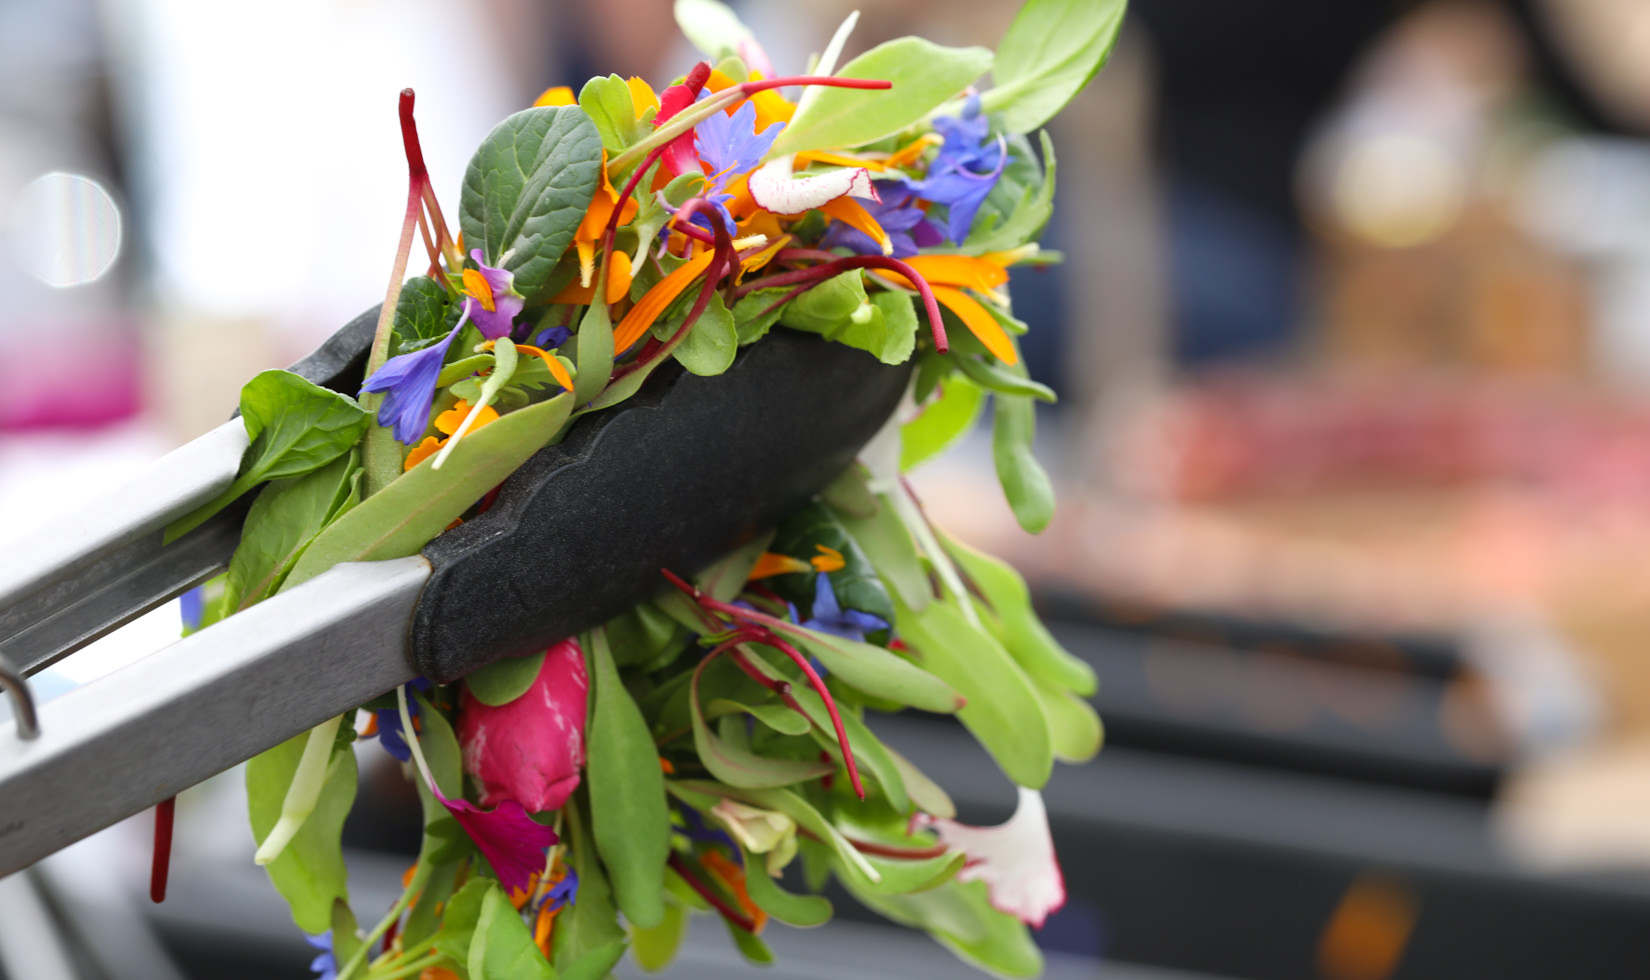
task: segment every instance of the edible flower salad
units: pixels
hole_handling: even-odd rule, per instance
[[[812,332],[893,365],[915,361],[908,400],[850,469],[781,526],[704,570],[664,570],[657,597],[534,656],[499,661],[452,684],[412,683],[254,758],[245,770],[256,856],[317,952],[314,969],[327,980],[604,978],[627,952],[645,969],[664,968],[696,913],[718,917],[746,959],[768,963],[765,925],[821,926],[834,911],[820,891],[833,877],[857,901],[998,975],[1034,976],[1042,964],[1030,934],[1066,897],[1039,793],[1056,761],[1086,761],[1101,745],[1093,672],[1044,630],[1015,571],[933,527],[901,474],[959,439],[991,404],[996,472],[1018,522],[1034,533],[1052,516],[1051,484],[1032,456],[1033,404],[1054,394],[1026,375],[1006,286],[1010,268],[1058,260],[1035,243],[1051,214],[1057,157],[1042,125],[1101,68],[1123,17],[1123,0],[1028,0],[995,52],[900,37],[838,65],[855,18],[850,16],[804,75],[782,75],[730,9],[713,0],[676,0],[677,21],[708,58],[665,86],[613,75],[550,91],[494,128],[470,161],[450,224],[424,165],[409,90],[399,106],[410,175],[405,223],[359,397],[327,391],[287,371],[264,372],[245,386],[240,407],[251,441],[234,485],[169,531],[173,537],[256,491],[231,567],[186,602],[187,629],[199,629],[344,562],[404,557],[487,506],[499,481],[583,416],[622,404],[665,364],[712,377],[774,329]],[[357,791],[357,745],[366,739],[403,763],[423,803],[423,844],[389,910],[351,906],[339,835]],[[875,734],[873,714],[908,709],[954,714],[1021,789],[1019,811],[1000,828],[963,825],[944,790]]]

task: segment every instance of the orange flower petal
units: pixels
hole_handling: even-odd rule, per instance
[[[755,580],[783,574],[810,572],[809,564],[791,556],[772,552],[764,552],[757,560],[749,576],[749,580]]]
[[[523,351],[538,356],[543,360],[552,376],[564,390],[572,390],[574,386],[571,376],[565,367],[555,355],[534,346],[517,343],[516,348],[519,353]]]
[[[462,279],[466,293],[479,301],[485,310],[492,313],[495,309],[495,301],[490,285],[486,279],[478,270],[465,268],[462,272]]]
[[[1009,277],[1006,269],[1001,265],[982,258],[960,255],[936,254],[927,254],[909,257],[905,261],[931,284],[958,286],[988,292],[1007,282]]]
[[[450,435],[456,431],[472,408],[467,401],[460,399],[452,408],[436,417],[434,425],[439,432]],[[471,427],[471,431],[478,429],[500,417],[490,405],[482,408]]]
[[[714,256],[714,251],[707,250],[696,255],[651,288],[624,317],[615,330],[614,351],[622,352],[639,340],[669,304],[696,278],[709,266]]]
[[[811,559],[811,565],[815,571],[828,573],[844,568],[846,563],[841,553],[837,550],[821,544],[816,544],[816,549],[821,553]]]
[[[959,317],[974,336],[996,357],[1005,364],[1014,364],[1018,362],[1018,355],[1008,335],[992,314],[967,293],[950,286],[930,284],[936,300],[950,309]]]
[[[717,851],[708,850],[699,855],[700,859],[706,870],[723,882],[733,893],[740,907],[752,921],[755,933],[761,933],[768,918],[767,914],[751,900],[746,889],[744,870]]]
[[[661,756],[659,762],[661,770],[664,774],[671,775],[675,774],[676,770],[672,762],[666,758]]]
[[[577,104],[572,89],[568,86],[553,86],[545,90],[533,103],[533,107],[556,106],[569,106]]]
[[[902,168],[916,161],[928,147],[943,143],[943,138],[935,133],[926,133],[889,156],[885,162],[885,166],[891,168]]]
[[[409,452],[404,462],[404,471],[409,471],[434,454],[445,444],[445,440],[430,435]]]
[[[842,222],[872,238],[881,248],[884,255],[891,255],[893,250],[892,241],[876,219],[856,201],[844,195],[828,202],[818,209],[832,218]],[[933,279],[924,272],[925,278]]]

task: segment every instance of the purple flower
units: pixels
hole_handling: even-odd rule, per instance
[[[558,348],[570,338],[572,333],[568,327],[558,325],[545,328],[539,332],[531,342],[532,345],[545,350],[552,350]]]
[[[427,428],[437,380],[450,345],[464,325],[465,319],[461,318],[458,324],[444,339],[428,347],[389,359],[362,386],[361,393],[388,392],[379,409],[378,425],[393,427],[395,439],[408,446],[418,442]],[[470,304],[467,300],[466,313]]]
[[[947,207],[947,238],[958,245],[966,238],[979,208],[1000,177],[1009,157],[1003,140],[988,141],[989,121],[980,111],[978,96],[970,96],[960,117],[937,117],[932,125],[945,140],[922,180],[901,180],[904,186],[921,198]]]
[[[316,980],[336,980],[338,967],[332,943],[332,934],[330,930],[320,935],[314,936],[306,936],[306,942],[320,952],[311,963],[310,969],[317,974]]]
[[[393,757],[402,762],[410,761],[410,752],[401,723],[399,711],[395,708],[375,710],[376,734],[367,738],[377,737],[385,750]],[[409,688],[425,692],[429,691],[432,685],[428,679],[420,677],[409,684]],[[415,720],[420,714],[419,703],[416,699],[408,699],[409,716]]]
[[[714,113],[695,126],[694,147],[701,161],[710,167],[706,188],[702,196],[716,207],[731,234],[735,233],[733,220],[724,203],[733,197],[725,189],[734,178],[756,168],[786,124],[781,122],[771,124],[759,134],[756,130],[756,108],[752,102],[746,101],[730,116],[723,112]],[[702,100],[710,93],[701,93]]]
[[[507,892],[528,889],[533,875],[543,868],[545,850],[560,840],[552,828],[533,821],[521,804],[509,799],[488,811],[462,800],[448,800],[432,782],[429,787],[473,840]]]
[[[905,189],[901,181],[877,181],[876,185],[881,197],[880,201],[861,200],[860,205],[872,216],[888,235],[893,245],[892,257],[904,258],[917,254],[919,248],[940,245],[944,239],[942,233],[929,222],[923,209],[917,205],[916,195]],[[871,237],[841,221],[833,221],[821,241],[823,248],[845,248],[858,254],[882,255],[881,246]]]
[[[815,593],[812,610],[813,618],[801,624],[803,627],[858,642],[864,642],[865,633],[889,628],[889,624],[880,617],[856,610],[842,608],[834,594],[827,573],[817,573]]]
[[[514,319],[522,310],[526,300],[513,289],[513,273],[501,268],[488,266],[484,261],[481,249],[471,249],[471,258],[480,266],[478,270],[465,269],[462,274],[466,298],[465,312],[485,338],[495,340],[508,335],[512,331]]]

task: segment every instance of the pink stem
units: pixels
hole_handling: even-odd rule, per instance
[[[943,353],[948,351],[948,343],[936,299],[924,277],[905,262],[888,256],[860,255],[837,258],[831,262],[747,282],[734,291],[735,300],[759,289],[821,281],[854,268],[880,268],[895,272],[913,283],[923,301],[934,338],[936,349]]]
[[[671,853],[668,859],[669,866],[696,892],[732,923],[747,932],[754,934],[756,926],[753,920],[727,904],[720,895],[689,872],[679,854]]]

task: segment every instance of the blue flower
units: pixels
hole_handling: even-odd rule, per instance
[[[801,624],[803,627],[862,643],[867,632],[889,629],[889,624],[880,617],[856,610],[842,608],[834,594],[827,573],[820,572],[816,575],[815,595],[812,608],[813,618]]]
[[[552,350],[558,348],[570,338],[572,333],[568,327],[558,325],[544,328],[532,339],[531,344],[545,350]]]
[[[410,752],[401,723],[400,714],[397,708],[378,709],[374,714],[377,730],[375,735],[367,737],[377,737],[385,750],[393,757],[402,762],[410,761]],[[428,679],[420,677],[408,685],[410,689],[428,692],[432,685]],[[418,700],[408,698],[409,717],[416,720],[420,713]]]
[[[881,201],[861,200],[860,204],[877,222],[888,235],[893,247],[892,257],[905,258],[918,254],[919,248],[940,245],[944,239],[942,233],[929,222],[923,209],[918,206],[916,195],[905,189],[902,181],[876,181]],[[821,241],[822,248],[845,248],[858,254],[882,255],[881,246],[868,235],[840,221],[833,221]]]
[[[192,633],[199,630],[204,617],[205,586],[198,586],[184,593],[180,598],[180,614],[182,622],[182,628],[185,633]]]
[[[960,117],[937,117],[932,124],[944,141],[922,180],[901,180],[906,188],[924,199],[947,207],[947,239],[960,245],[967,236],[978,210],[1000,177],[1009,158],[1002,140],[987,141],[990,121],[980,112],[978,96],[970,96]]]
[[[379,409],[377,420],[379,425],[393,427],[394,439],[408,446],[418,442],[427,428],[437,380],[445,360],[447,349],[466,323],[462,318],[456,327],[442,340],[426,348],[391,358],[362,384],[361,393],[388,392]]]
[[[560,909],[576,901],[576,897],[579,886],[579,878],[575,870],[569,866],[565,866],[565,876],[553,885],[546,896],[552,911]]]
[[[746,101],[730,116],[724,112],[715,112],[695,126],[694,147],[701,161],[710,167],[706,190],[701,195],[717,208],[730,234],[734,233],[734,221],[725,204],[733,196],[725,190],[731,181],[755,168],[766,154],[785,125],[781,122],[771,124],[759,134],[756,130],[756,108],[752,102]],[[707,97],[708,93],[701,93],[700,99]]]
[[[314,948],[321,951],[313,960],[309,968],[317,974],[316,980],[336,980],[338,968],[332,942],[332,933],[330,930],[320,935],[314,936],[306,936],[306,941]]]

